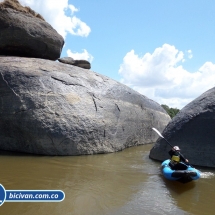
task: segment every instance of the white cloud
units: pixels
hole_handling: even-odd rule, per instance
[[[215,85],[215,64],[210,62],[206,62],[199,70],[193,73],[185,70],[182,65],[185,59],[184,57],[184,53],[176,49],[175,47],[165,43],[162,47],[156,48],[152,54],[147,53],[143,56],[139,56],[135,54],[134,50],[132,50],[126,54],[120,67],[119,73],[122,77],[121,82],[131,87],[150,98],[156,101],[161,104],[166,104],[172,107],[176,107],[181,108],[201,94]],[[188,55],[189,53],[188,58],[191,58],[192,52],[191,50],[188,50]]]
[[[75,16],[73,14],[79,10],[75,7],[75,6],[68,3],[68,0],[19,0],[20,3],[24,6],[28,6],[32,9],[36,11],[37,13],[41,14],[48,23],[52,25],[52,27],[56,29],[64,38],[65,39],[67,34],[69,33],[73,35],[81,36],[86,37],[88,36],[91,30],[89,26],[84,22]],[[66,11],[70,11],[71,16],[66,15]]]
[[[74,53],[69,49],[67,50],[67,54],[70,58],[71,57],[76,60],[86,60],[90,62],[92,62],[93,58],[93,56],[87,52],[88,51],[84,49],[82,53],[77,53],[79,52]]]
[[[188,51],[188,57],[189,59],[193,58],[192,50],[188,50],[187,53]]]
[[[71,11],[72,15],[73,14],[76,12],[78,12],[78,11],[77,7],[76,9],[74,5],[69,5],[69,7]]]

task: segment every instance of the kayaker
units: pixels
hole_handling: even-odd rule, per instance
[[[178,146],[174,146],[169,152],[169,154],[171,157],[170,167],[174,170],[186,170],[187,166],[182,163],[179,162],[181,161],[187,163],[189,162],[188,159],[185,158],[180,152],[180,148]]]
[[[180,148],[178,146],[174,146],[169,152],[169,154],[171,157],[171,159],[173,155],[178,156],[179,156],[179,160],[180,158],[179,163],[181,161],[187,163],[189,163],[188,159],[185,158],[180,152]]]

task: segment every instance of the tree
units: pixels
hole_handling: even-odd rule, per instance
[[[171,108],[168,106],[164,104],[160,105],[164,108],[171,118],[173,118],[180,110],[176,108]]]

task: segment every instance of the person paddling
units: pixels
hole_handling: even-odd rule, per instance
[[[180,152],[180,148],[178,146],[174,146],[174,147],[170,144],[168,140],[164,138],[164,136],[155,128],[151,128],[162,138],[170,145],[172,149],[169,152],[169,153],[171,157],[171,161],[169,163],[170,167],[175,170],[185,170],[187,169],[187,165],[191,166],[192,168],[192,165],[190,165],[188,159],[185,158]],[[185,163],[187,164],[185,164],[181,163],[180,161],[181,161]]]
[[[187,163],[189,163],[188,159],[185,158],[180,152],[180,148],[178,146],[174,146],[169,152],[170,157],[171,155],[171,160],[170,165],[172,169],[179,170],[183,170],[187,168],[184,164],[180,163],[180,161]]]
[[[179,160],[180,158],[179,163],[181,161],[187,163],[189,163],[188,159],[185,158],[180,152],[180,148],[178,146],[174,146],[169,152],[169,154],[171,157],[172,158],[174,156],[179,156]]]

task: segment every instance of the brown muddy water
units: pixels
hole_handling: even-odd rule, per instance
[[[49,214],[56,215],[119,215],[189,215],[211,215],[215,214],[215,170],[200,169],[202,178],[197,181],[186,184],[168,181],[163,178],[160,171],[160,163],[149,159],[148,157],[152,144],[143,146],[133,147],[117,153],[97,155],[64,157],[52,156],[12,155],[0,155],[0,166],[1,170],[0,183],[4,186],[6,190],[62,190],[65,194],[65,199],[61,202],[5,202],[0,208],[0,214],[9,215],[45,215]]]

